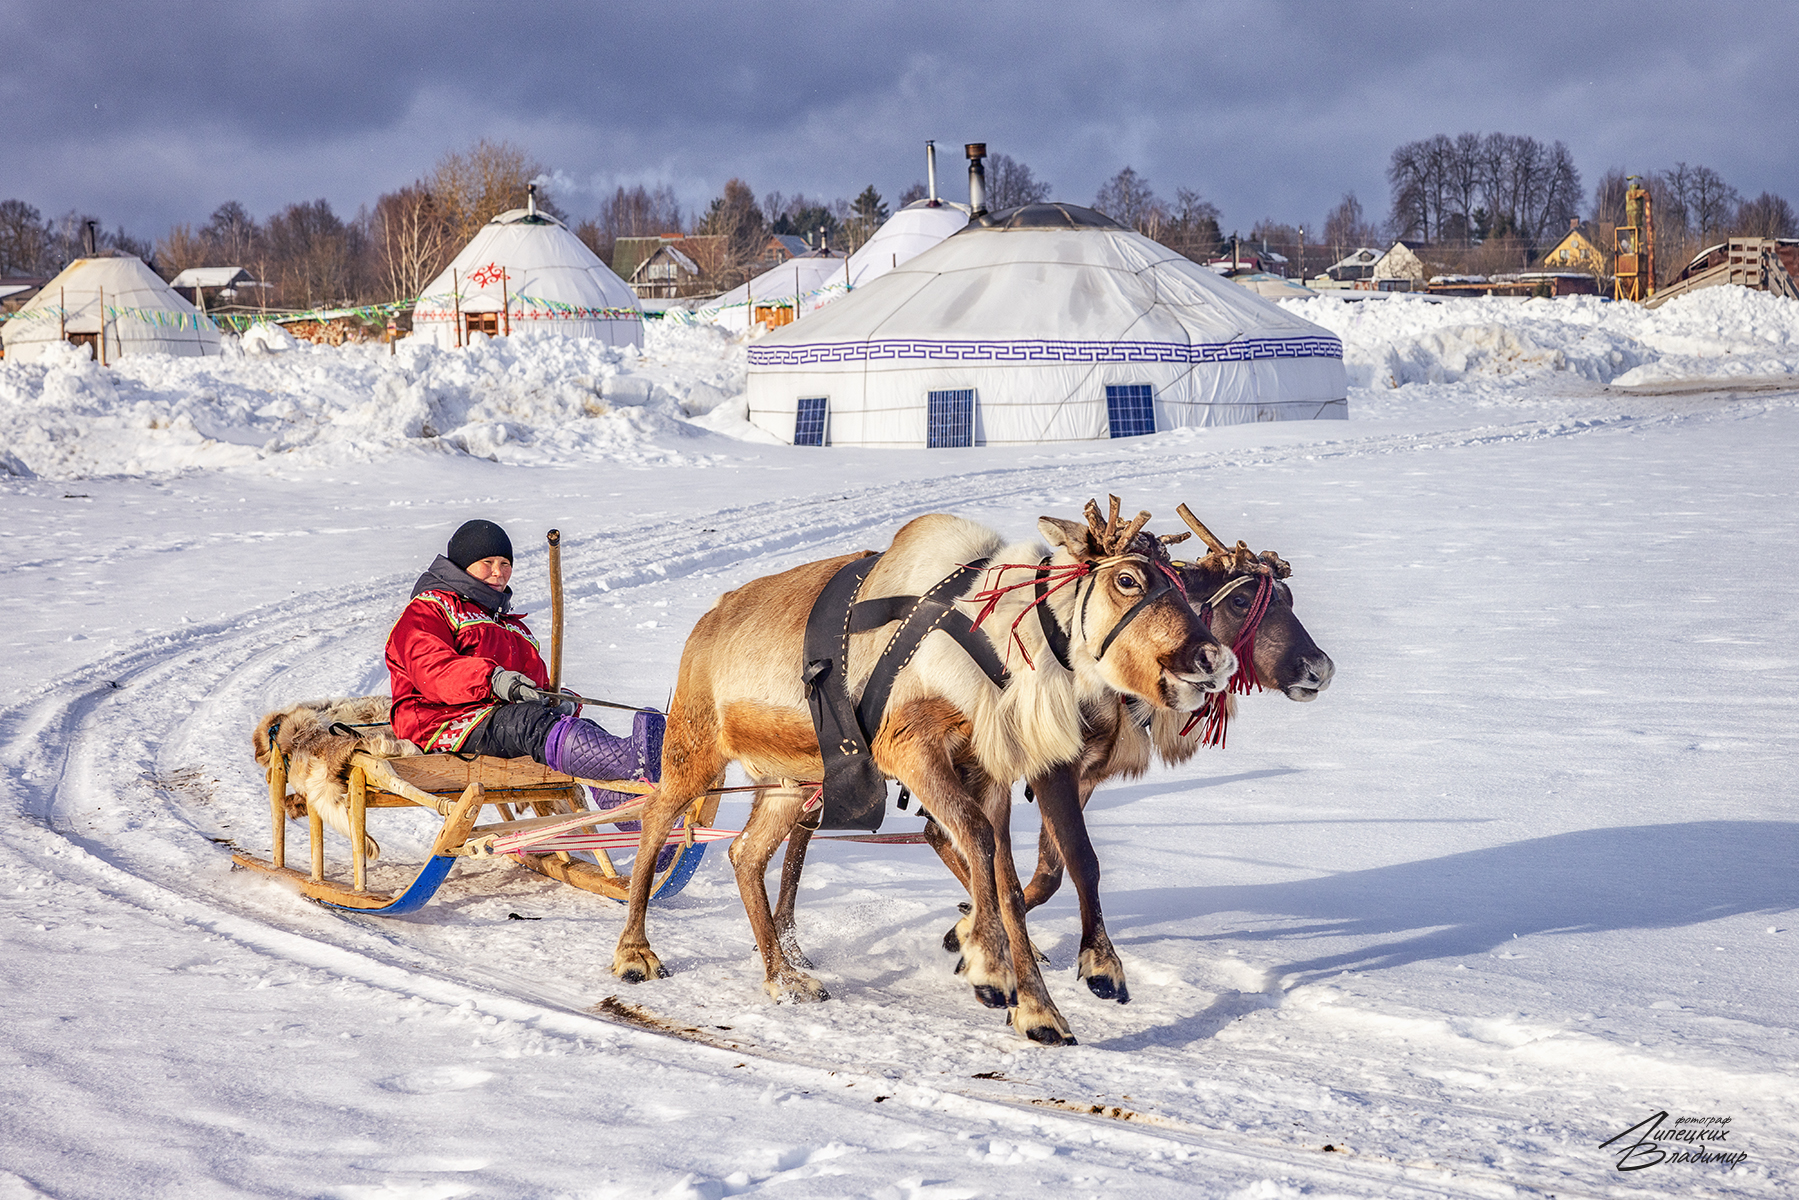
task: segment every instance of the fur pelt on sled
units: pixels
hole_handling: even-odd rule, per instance
[[[335,723],[362,727],[389,720],[390,697],[372,696],[307,701],[264,715],[255,725],[253,736],[254,756],[266,773],[270,761],[269,728],[279,722],[274,744],[288,756],[288,784],[305,806],[288,797],[288,817],[297,817],[306,808],[318,813],[326,825],[350,837],[350,817],[347,782],[351,756],[359,750],[384,759],[422,753],[412,742],[396,738],[385,724],[355,729],[354,736],[330,729]],[[379,856],[379,844],[365,833],[365,851],[371,861]]]

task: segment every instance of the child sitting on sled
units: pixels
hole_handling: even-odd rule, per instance
[[[454,752],[508,758],[528,756],[556,771],[586,779],[653,779],[659,776],[664,717],[658,712],[636,712],[631,736],[624,739],[577,715],[578,703],[549,689],[547,670],[522,614],[510,613],[513,552],[508,534],[492,521],[471,520],[456,530],[447,548],[415,582],[410,601],[389,636],[385,656],[391,679],[393,732],[428,752]]]

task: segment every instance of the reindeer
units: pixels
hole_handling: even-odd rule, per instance
[[[1110,779],[1142,776],[1154,756],[1171,765],[1187,761],[1203,745],[1223,745],[1237,695],[1265,688],[1307,703],[1330,685],[1335,666],[1296,618],[1290,586],[1291,566],[1271,550],[1254,555],[1242,541],[1229,549],[1182,504],[1177,511],[1209,549],[1198,562],[1175,564],[1187,595],[1220,641],[1232,647],[1239,663],[1229,689],[1209,695],[1202,708],[1189,715],[1161,709],[1148,710],[1123,694],[1083,708],[1083,748],[1078,760],[1032,778],[1029,785],[1042,815],[1038,864],[1023,897],[1027,910],[1042,905],[1060,888],[1065,861],[1079,896],[1082,924],[1078,975],[1100,999],[1130,1000],[1123,968],[1105,928],[1098,897],[1099,865],[1084,820],[1084,809],[1098,785]],[[957,951],[963,924],[958,922],[943,938],[947,950]],[[943,856],[950,850],[942,837],[927,828],[927,839]],[[1186,539],[1182,534],[1161,539],[1168,543]]]
[[[1017,648],[1009,681],[997,687],[950,637],[933,632],[900,670],[869,745],[875,766],[919,797],[961,862],[972,901],[960,964],[982,1004],[1011,1007],[1013,1027],[1030,1040],[1055,1045],[1075,1040],[1045,988],[1025,930],[1025,911],[1007,824],[1012,783],[1075,758],[1082,748],[1081,703],[1128,693],[1158,710],[1191,711],[1233,674],[1235,656],[1214,638],[1147,552],[1140,531],[1150,514],[1123,525],[1115,496],[1108,521],[1090,501],[1086,524],[1041,517],[1038,529],[1055,550],[1028,543],[1010,544],[980,525],[943,513],[921,517],[904,526],[861,586],[859,600],[921,595],[961,565],[984,559],[992,564],[954,603],[978,609],[980,629],[1000,653]],[[813,603],[837,573],[863,556],[853,554],[806,565],[729,591],[698,621],[684,648],[665,735],[661,782],[646,800],[639,855],[654,855],[681,811],[737,762],[754,781],[818,780],[823,766],[802,680],[804,632]],[[799,968],[805,956],[791,952],[791,925],[777,930],[764,882],[768,862],[807,806],[807,789],[785,786],[759,792],[730,856],[765,969],[764,989],[777,1001],[827,999],[825,988]],[[630,908],[613,960],[613,973],[633,983],[666,974],[647,941],[644,926],[651,872],[633,872]],[[886,645],[885,627],[847,635],[847,690],[859,697]],[[1053,659],[1038,621],[1023,621],[1038,596],[1070,643],[1068,668]]]

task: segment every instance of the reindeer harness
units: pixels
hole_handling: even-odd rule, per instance
[[[855,598],[881,555],[873,554],[849,563],[830,580],[810,610],[805,633],[803,679],[824,766],[822,829],[879,829],[886,809],[887,779],[873,760],[870,744],[881,724],[894,683],[930,633],[941,630],[957,642],[996,687],[1004,688],[1011,677],[989,641],[953,603],[988,564],[985,559],[959,567],[920,596],[888,596],[858,602]],[[898,626],[882,652],[856,703],[851,701],[846,687],[849,636],[897,622]]]

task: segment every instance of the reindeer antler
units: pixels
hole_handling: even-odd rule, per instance
[[[1202,560],[1217,568],[1236,574],[1254,573],[1269,574],[1278,579],[1289,578],[1292,567],[1274,551],[1268,550],[1256,554],[1241,540],[1234,547],[1228,547],[1196,518],[1185,503],[1177,506],[1177,512],[1185,522],[1209,547],[1210,553]]]
[[[1087,502],[1084,512],[1094,540],[1105,555],[1116,555],[1126,552],[1132,541],[1152,517],[1148,511],[1142,511],[1128,524],[1120,526],[1121,499],[1115,495],[1110,495],[1110,510],[1107,519],[1102,523],[1097,502],[1091,499]]]
[[[1109,530],[1106,524],[1100,519],[1100,513],[1096,500],[1089,499],[1083,510],[1095,543],[1103,549],[1107,545]]]
[[[1118,535],[1113,543],[1112,553],[1120,553],[1126,550],[1143,527],[1151,518],[1151,514],[1145,509],[1139,513]]]
[[[1177,508],[1177,513],[1190,528],[1208,547],[1212,552],[1229,553],[1227,547],[1202,523],[1197,518],[1186,504],[1182,503]]]

